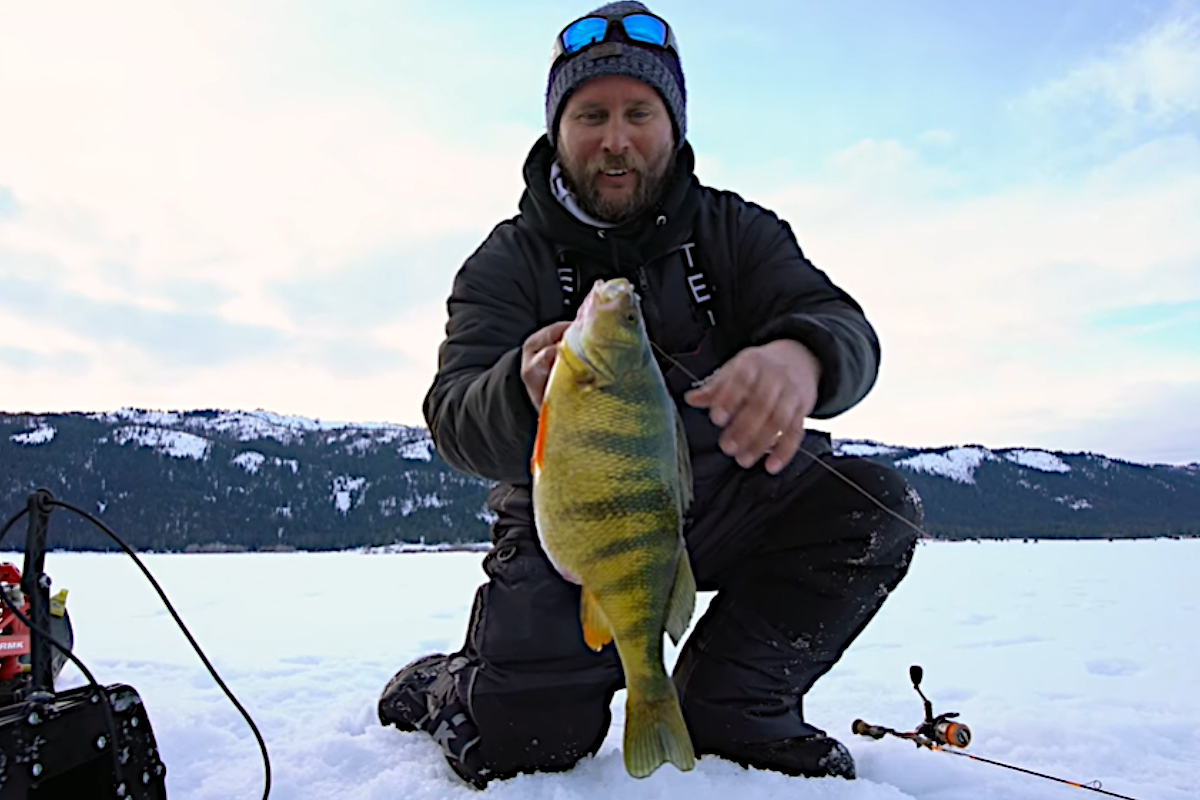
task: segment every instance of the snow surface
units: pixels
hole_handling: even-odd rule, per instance
[[[1054,473],[1066,473],[1072,470],[1061,458],[1051,453],[1039,450],[1018,449],[1004,452],[1004,456],[1007,460],[1020,466],[1040,471]]]
[[[268,460],[265,455],[257,451],[242,451],[232,459],[232,463],[242,468],[250,474],[256,474]],[[299,463],[294,459],[282,459],[278,457],[273,457],[268,461],[277,467],[288,467],[294,475],[299,469]]]
[[[118,411],[96,413],[88,415],[89,419],[111,423],[128,422],[138,425],[165,426],[178,424],[183,418],[182,413],[125,408]]]
[[[1078,498],[1068,495],[1054,498],[1056,502],[1065,505],[1074,510],[1084,510],[1092,508],[1091,502],[1085,498]]]
[[[399,448],[399,453],[401,457],[407,460],[419,460],[427,462],[432,461],[433,444],[431,439],[427,439],[413,441],[406,444]]]
[[[834,441],[834,453],[843,456],[863,457],[881,455],[888,455],[901,452],[900,448],[867,441]]]
[[[142,447],[149,447],[173,458],[190,458],[202,462],[207,456],[211,442],[205,438],[184,432],[140,425],[122,427],[112,432],[112,437],[116,444],[124,445],[132,440]]]
[[[331,484],[331,495],[333,504],[336,510],[343,514],[348,513],[353,504],[353,495],[358,492],[360,498],[368,483],[366,477],[336,476]]]
[[[823,800],[1079,800],[1100,795],[891,740],[873,741],[848,734],[854,718],[906,730],[920,722],[922,708],[906,677],[910,663],[925,666],[924,690],[938,712],[958,711],[975,736],[969,752],[1077,781],[1101,780],[1105,789],[1145,800],[1195,799],[1200,771],[1200,631],[1200,540],[1159,541],[922,543],[906,580],[859,639],[804,700],[808,720],[844,740],[858,760],[859,781],[792,779],[704,757],[687,775],[667,766],[641,782],[625,775],[620,754],[624,694],[615,698],[613,727],[599,754],[565,774],[522,776],[477,793],[452,775],[429,737],[379,726],[374,708],[381,689],[396,670],[418,655],[460,647],[476,586],[484,580],[480,553],[151,555],[143,557],[220,671],[260,725],[272,754],[275,800],[517,800],[621,800],[819,798]],[[261,761],[251,732],[209,677],[134,565],[121,554],[50,553],[45,564],[55,588],[67,588],[78,653],[103,683],[128,682],[143,695],[166,767],[171,800],[258,800],[262,791]],[[77,668],[67,664],[59,688],[82,684]]]
[[[964,484],[975,484],[974,472],[984,461],[997,459],[989,449],[975,446],[952,448],[944,453],[924,453],[894,462],[896,466],[918,472],[945,477]]]
[[[39,424],[39,426],[29,431],[11,435],[9,441],[25,446],[37,446],[49,443],[55,438],[57,431],[53,426]]]
[[[250,474],[257,474],[257,473],[266,459],[265,455],[256,451],[242,451],[232,459],[232,463],[242,468]]]
[[[164,427],[184,426],[201,433],[217,433],[233,435],[239,441],[273,439],[283,444],[289,444],[301,440],[306,434],[322,432],[341,432],[340,436],[331,436],[330,441],[362,435],[366,430],[366,444],[373,442],[388,443],[420,429],[385,423],[367,423],[328,422],[302,417],[282,415],[260,409],[252,412],[240,411],[198,412],[162,411],[126,408],[118,411],[90,414],[87,418],[115,424],[125,422],[141,426]],[[348,450],[364,446],[361,440],[351,443]]]

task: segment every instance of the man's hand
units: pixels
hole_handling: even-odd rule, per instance
[[[560,321],[534,332],[522,344],[520,375],[534,408],[540,411],[551,368],[557,355],[558,343],[571,323],[566,321]]]
[[[776,340],[760,346],[746,348],[731,359],[702,386],[687,393],[684,400],[694,407],[708,409],[711,422],[724,429],[718,441],[722,451],[745,468],[751,467],[769,453],[765,466],[769,473],[777,474],[792,461],[800,446],[804,433],[804,421],[816,406],[821,369],[819,361],[807,347],[793,340]]]

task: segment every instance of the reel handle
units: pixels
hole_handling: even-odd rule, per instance
[[[856,719],[852,724],[851,729],[853,734],[865,736],[878,740],[882,738],[890,732],[886,727],[876,725],[872,725],[860,719]]]

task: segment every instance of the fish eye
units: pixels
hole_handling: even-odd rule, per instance
[[[626,315],[626,319],[629,324],[635,324],[637,320],[637,315],[631,312]]]

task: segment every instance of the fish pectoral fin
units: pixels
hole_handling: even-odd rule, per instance
[[[594,594],[589,589],[583,588],[581,595],[581,620],[583,631],[584,641],[593,650],[598,652],[607,644],[613,641],[613,637],[609,623]]]
[[[531,460],[531,473],[535,479],[539,477],[543,463],[548,417],[548,398],[544,398],[538,414],[538,421],[534,449]]]
[[[665,628],[673,643],[678,645],[691,620],[695,605],[696,584],[687,550],[681,547],[678,560],[674,584],[667,604]]]

